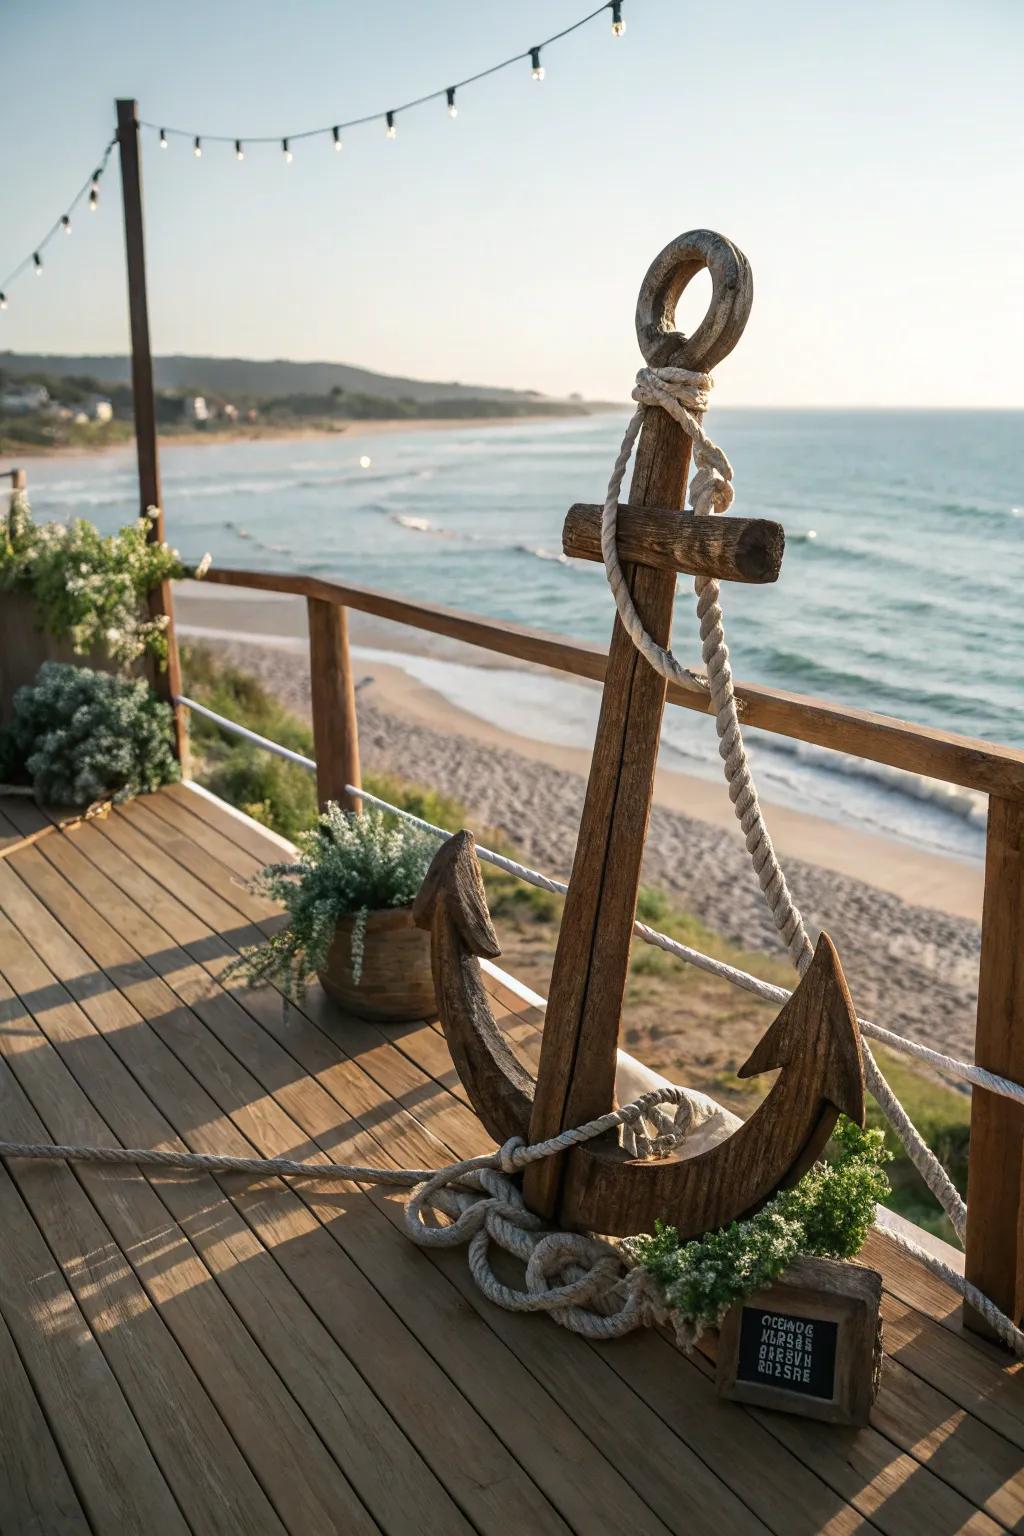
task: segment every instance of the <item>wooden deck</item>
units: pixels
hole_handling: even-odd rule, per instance
[[[293,1533],[605,1533],[920,1533],[1024,1531],[1024,1382],[999,1351],[960,1331],[958,1299],[876,1235],[867,1254],[886,1274],[883,1388],[868,1430],[839,1429],[717,1402],[706,1356],[687,1358],[656,1332],[599,1347],[565,1334],[548,1320],[508,1315],[478,1299],[461,1253],[425,1255],[402,1235],[400,1195],[344,1185],[11,1161],[0,1168],[0,1532],[27,1533]],[[239,946],[254,941],[273,913],[237,882],[279,851],[258,827],[184,786],[120,807],[107,819],[15,846],[47,822],[27,801],[0,801],[0,807],[0,1137],[431,1165],[486,1148],[454,1074],[441,1033],[428,1024],[385,1030],[342,1017],[317,991],[285,1020],[278,995],[223,990],[217,977]],[[538,1016],[496,981],[510,1032],[528,1054],[536,1050]]]

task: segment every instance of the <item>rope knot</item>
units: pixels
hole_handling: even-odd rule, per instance
[[[522,1158],[521,1154],[526,1144],[524,1138],[517,1136],[512,1136],[502,1145],[497,1154],[499,1167],[504,1174],[513,1175],[522,1169],[526,1164],[527,1160]]]

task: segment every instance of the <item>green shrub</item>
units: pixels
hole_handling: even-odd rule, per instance
[[[883,1165],[890,1159],[880,1131],[863,1131],[842,1117],[835,1132],[835,1159],[817,1164],[793,1188],[775,1195],[757,1214],[692,1241],[681,1244],[676,1229],[659,1222],[653,1235],[632,1239],[626,1246],[635,1260],[653,1276],[679,1319],[698,1333],[708,1326],[716,1326],[729,1308],[773,1281],[797,1256],[808,1255],[844,1259],[854,1257],[862,1246],[875,1215],[875,1204],[885,1198],[889,1188]]]
[[[152,790],[179,777],[179,767],[172,750],[172,714],[169,706],[159,701],[147,683],[49,661],[43,665],[34,684],[18,689],[14,697],[12,722],[6,733],[5,755],[31,779],[37,800],[54,805],[85,806],[109,796],[119,800]]]
[[[117,662],[129,663],[146,653],[167,664],[166,615],[150,618],[145,604],[149,592],[163,581],[189,575],[175,549],[148,540],[155,512],[105,537],[87,520],[35,525],[24,492],[12,495],[10,511],[0,522],[0,590],[23,589],[32,595],[41,624],[55,636],[69,639],[76,654],[101,651]],[[191,574],[202,575],[208,562],[206,557]]]
[[[357,984],[361,969],[367,916],[371,911],[406,906],[412,903],[438,845],[435,839],[406,824],[390,825],[382,812],[369,810],[360,815],[344,812],[332,802],[313,829],[298,836],[300,854],[298,863],[269,865],[252,885],[257,892],[284,904],[290,921],[262,947],[246,950],[228,970],[254,984],[273,981],[293,999],[301,999],[309,975],[325,968],[338,920],[355,916],[352,934],[353,977]]]

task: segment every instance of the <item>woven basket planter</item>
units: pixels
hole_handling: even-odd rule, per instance
[[[327,994],[347,1012],[375,1022],[399,1023],[434,1017],[437,1011],[432,977],[429,934],[413,925],[411,907],[376,910],[367,916],[362,970],[358,985],[353,981],[352,956],[352,931],[355,919],[349,916],[338,923],[325,970],[317,974]]]

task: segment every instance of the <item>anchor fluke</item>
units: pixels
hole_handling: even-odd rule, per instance
[[[800,1063],[815,1063],[816,1088],[823,1098],[862,1127],[865,1119],[864,1082],[856,1015],[837,951],[829,936],[823,932],[819,937],[811,964],[795,990],[736,1075],[746,1079],[776,1068],[791,1068]]]
[[[496,959],[501,952],[490,918],[480,869],[471,832],[462,830],[444,842],[431,863],[413,904],[413,920],[418,927],[431,930],[438,905],[443,905],[449,922],[458,934],[464,949],[473,955]]]

